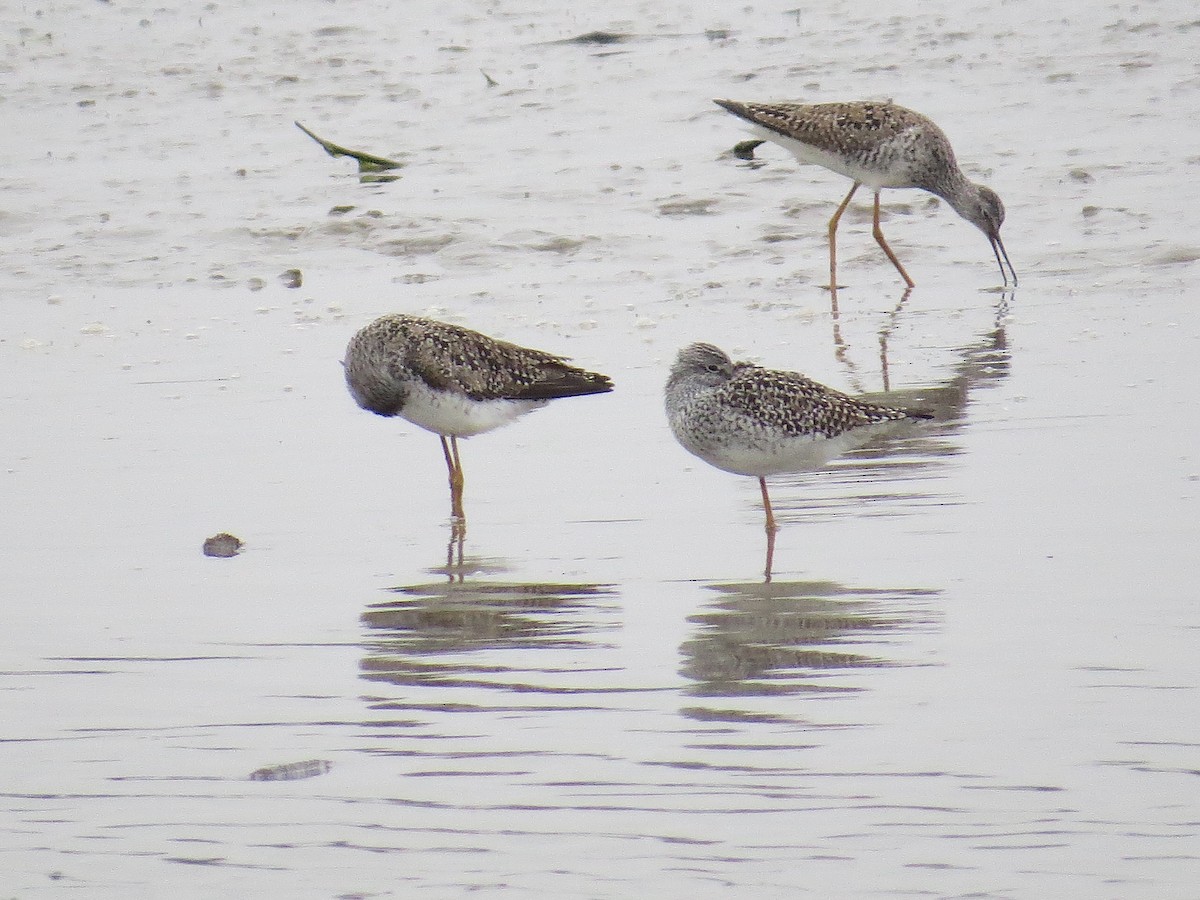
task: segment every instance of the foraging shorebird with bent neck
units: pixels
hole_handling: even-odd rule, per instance
[[[890,102],[859,101],[815,104],[742,102],[718,99],[713,102],[750,124],[755,133],[788,149],[801,163],[814,163],[851,179],[854,183],[828,224],[831,293],[837,294],[836,231],[841,217],[859,186],[868,186],[874,193],[873,235],[910,289],[915,284],[883,236],[880,220],[880,193],[883,188],[918,188],[944,198],[959,215],[979,228],[989,240],[1006,288],[1010,272],[1014,288],[1018,280],[999,235],[1006,214],[999,196],[989,188],[969,181],[960,169],[949,141],[937,124],[924,115]]]

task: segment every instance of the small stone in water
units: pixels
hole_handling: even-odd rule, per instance
[[[285,271],[280,274],[279,279],[286,288],[294,289],[302,286],[302,274],[300,270],[293,268]]]
[[[236,536],[223,532],[208,538],[203,543],[203,554],[210,557],[225,558],[233,557],[238,554],[244,543]]]
[[[325,774],[331,769],[332,765],[331,761],[320,759],[311,759],[298,762],[268,766],[253,771],[249,776],[250,780],[266,781],[283,780],[296,780],[314,777]]]

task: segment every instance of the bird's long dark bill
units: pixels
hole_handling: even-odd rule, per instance
[[[991,245],[1001,272],[1004,285],[1008,286],[1008,274],[1005,270],[1005,263],[1008,267],[1008,271],[1012,273],[1012,286],[1017,286],[1017,276],[1005,249],[998,235],[990,239]],[[1003,255],[1003,261],[1000,259]]]

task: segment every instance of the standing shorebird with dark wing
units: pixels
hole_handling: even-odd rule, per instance
[[[1010,272],[1014,288],[1018,280],[999,235],[1006,214],[999,196],[989,188],[969,181],[960,170],[948,139],[936,123],[925,116],[896,104],[864,101],[814,104],[741,102],[719,99],[713,101],[753,126],[755,133],[788,149],[800,162],[816,164],[850,178],[854,183],[828,224],[831,292],[837,294],[836,231],[842,215],[858,188],[864,184],[874,192],[873,235],[910,289],[915,284],[883,236],[880,220],[880,193],[883,188],[918,188],[944,198],[959,215],[979,228],[988,238],[1006,286]]]
[[[743,362],[734,362],[722,350],[708,343],[694,343],[680,351],[671,369],[665,390],[665,406],[669,425],[677,441],[688,451],[722,471],[758,477],[764,508],[767,545],[765,576],[770,580],[777,527],[768,492],[766,476],[812,470],[857,447],[903,422],[931,417],[927,414],[872,404],[831,389],[797,372],[774,370]]]
[[[456,441],[503,426],[557,398],[611,392],[613,385],[608,377],[569,365],[563,357],[501,341],[462,327],[410,315],[394,314],[381,317],[358,331],[348,345],[344,364],[347,387],[360,407],[384,417],[398,416],[439,435],[449,474],[452,515],[460,530],[465,524],[463,501],[464,476]]]

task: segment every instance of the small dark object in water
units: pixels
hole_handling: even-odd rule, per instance
[[[563,41],[562,43],[588,44],[605,45],[619,43],[631,40],[632,35],[598,30],[581,34]]]
[[[206,539],[203,545],[203,552],[205,556],[220,558],[229,558],[237,555],[243,546],[243,542],[234,535],[223,532]]]
[[[755,159],[754,152],[757,147],[766,142],[763,140],[750,139],[737,143],[732,149],[734,156],[739,159],[751,161]]]
[[[298,269],[292,268],[280,273],[279,279],[286,288],[293,289],[301,287],[303,281],[302,272]]]
[[[274,765],[261,768],[254,771],[249,775],[250,780],[263,781],[270,781],[297,780],[320,776],[330,771],[332,765],[331,761],[320,759],[312,759],[291,763]]]

